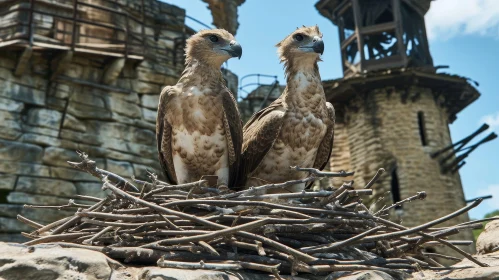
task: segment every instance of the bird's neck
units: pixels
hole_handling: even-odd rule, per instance
[[[213,84],[217,84],[224,83],[223,77],[220,68],[200,61],[195,59],[191,59],[186,65],[181,77],[178,82],[185,86],[202,85],[209,86]]]
[[[287,69],[286,73],[287,79],[287,84],[282,96],[285,103],[292,106],[308,107],[315,106],[321,102],[325,102],[325,97],[320,76],[316,62],[308,67],[302,67],[298,70],[292,69]]]

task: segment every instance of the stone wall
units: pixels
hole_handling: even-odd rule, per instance
[[[141,59],[116,57],[79,51],[69,51],[33,46],[33,51],[22,74],[16,76],[20,59],[25,51],[18,46],[0,48],[0,240],[22,240],[19,231],[32,231],[16,219],[16,215],[20,214],[36,221],[47,223],[67,215],[64,210],[47,209],[41,210],[23,208],[23,204],[62,205],[77,194],[103,197],[104,193],[100,189],[101,185],[95,178],[71,168],[66,164],[66,160],[78,160],[75,150],[85,151],[97,162],[98,166],[128,178],[134,175],[139,178],[145,178],[147,170],[160,173],[156,150],[155,125],[159,94],[163,86],[175,84],[183,68],[183,61],[174,62],[174,38],[184,38],[190,34],[184,23],[185,10],[154,0],[145,0],[145,41],[146,51]],[[123,12],[137,13],[142,10],[137,1],[119,1]],[[102,19],[93,10],[86,15],[96,21]],[[50,17],[43,17],[45,24],[55,24],[55,20]],[[141,26],[137,23],[130,23],[130,29],[140,30]],[[89,27],[86,32],[103,32]]]
[[[379,168],[384,167],[386,171],[374,187],[374,198],[385,196],[384,200],[376,205],[377,210],[385,204],[391,205],[393,200],[392,188],[392,177],[394,170],[398,178],[401,199],[414,195],[419,191],[425,191],[429,198],[424,202],[415,201],[405,205],[400,210],[391,212],[392,219],[401,221],[404,226],[415,226],[447,214],[465,206],[464,194],[458,173],[441,173],[438,159],[432,159],[430,154],[451,144],[448,119],[448,115],[445,108],[438,106],[431,89],[413,86],[406,90],[387,87],[360,93],[346,105],[335,104],[344,111],[336,125],[334,145],[331,160],[331,171],[354,170],[355,187],[361,187],[368,183]],[[424,147],[421,140],[418,119],[418,112],[424,112],[424,127],[428,144]],[[453,224],[469,221],[468,215],[464,214],[452,220]],[[471,231],[462,231],[458,238],[472,240]],[[332,181],[333,186],[341,186],[341,181]]]

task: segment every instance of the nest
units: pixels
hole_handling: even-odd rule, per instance
[[[472,241],[446,239],[460,230],[482,228],[481,220],[445,227],[435,227],[477,206],[482,200],[477,200],[467,206],[441,218],[410,228],[385,219],[389,210],[406,202],[426,198],[424,191],[374,213],[365,207],[360,197],[372,195],[372,186],[383,172],[381,168],[365,187],[354,189],[352,181],[346,181],[338,189],[280,194],[260,194],[265,190],[281,188],[299,183],[305,183],[324,178],[351,176],[353,172],[324,172],[309,168],[291,167],[298,172],[305,172],[309,175],[305,179],[266,185],[235,192],[223,186],[211,186],[209,177],[188,184],[172,185],[158,180],[154,174],[150,174],[150,182],[133,179],[129,181],[113,173],[97,168],[96,164],[85,153],[79,152],[82,162],[69,164],[102,180],[104,189],[111,192],[105,199],[78,195],[76,199],[95,203],[76,203],[71,199],[68,205],[56,206],[24,206],[34,208],[78,208],[74,215],[46,225],[40,224],[18,215],[18,219],[35,228],[34,232],[22,234],[31,239],[25,245],[55,243],[65,247],[77,247],[101,252],[114,259],[134,264],[156,264],[161,267],[196,269],[237,270],[254,270],[272,274],[281,279],[279,273],[293,274],[302,273],[320,274],[339,271],[378,270],[392,274],[402,272],[411,272],[422,269],[446,269],[436,259],[460,260],[454,257],[425,252],[424,248],[435,246],[446,246],[481,266],[485,265],[456,246],[469,245]]]

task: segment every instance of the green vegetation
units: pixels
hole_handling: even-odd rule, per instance
[[[495,211],[489,213],[484,216],[484,218],[490,218],[495,216],[499,216],[499,210],[495,210]],[[475,243],[480,233],[484,230],[482,229],[475,229],[477,230],[473,230],[473,232]],[[483,222],[484,227],[488,222]]]

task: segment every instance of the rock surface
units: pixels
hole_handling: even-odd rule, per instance
[[[193,270],[162,268],[151,266],[127,266],[109,258],[101,253],[84,249],[70,248],[63,248],[58,245],[50,244],[27,246],[15,243],[0,243],[0,279],[5,280],[23,279],[58,280],[66,279],[97,280],[101,279],[112,280],[239,280],[243,279],[260,280],[271,280],[277,278],[268,275],[243,271],[232,271]],[[476,256],[479,260],[490,265],[490,267],[481,268],[466,260],[455,265],[452,270],[438,271],[424,271],[413,273],[412,275],[396,272],[387,273],[380,271],[336,272],[326,276],[318,276],[303,274],[294,277],[281,275],[283,279],[303,280],[307,279],[318,280],[378,280],[413,279],[499,279],[499,252]]]
[[[491,253],[494,249],[499,247],[499,220],[495,220],[486,224],[484,231],[480,234],[477,240],[476,247],[478,254],[482,254]]]

